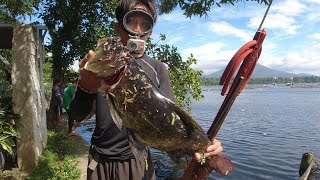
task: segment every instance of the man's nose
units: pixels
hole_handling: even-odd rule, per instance
[[[134,26],[134,31],[140,33],[142,32],[142,28],[140,24],[141,23],[136,23],[135,28]]]

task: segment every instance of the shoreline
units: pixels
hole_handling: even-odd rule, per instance
[[[285,84],[247,84],[245,88],[246,89],[266,88],[320,88],[320,83],[294,83],[289,85]],[[202,91],[206,91],[214,89],[220,90],[223,87],[219,85],[215,85],[207,86],[203,85],[202,87]]]

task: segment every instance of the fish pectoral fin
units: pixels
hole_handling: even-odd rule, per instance
[[[181,121],[182,121],[191,127],[193,127],[198,130],[200,131],[204,131],[202,127],[189,115],[186,111],[179,107],[175,105],[175,110],[174,108],[175,113],[179,116]]]
[[[114,105],[111,100],[112,96],[108,94],[107,93],[104,97],[109,107],[112,118],[114,122],[119,129],[122,129],[123,123],[123,122],[120,116],[114,106]]]
[[[144,153],[147,149],[147,146],[144,145],[136,141],[134,136],[133,133],[132,134],[130,130],[128,130],[128,135],[129,145],[133,154],[136,159],[140,159],[143,158]]]
[[[187,154],[189,154],[183,149],[179,149],[175,150],[166,152],[167,154],[171,159],[171,160],[177,164],[185,163],[187,156],[188,158]]]

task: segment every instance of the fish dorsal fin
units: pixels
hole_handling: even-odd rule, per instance
[[[136,159],[146,158],[142,156],[146,155],[145,154],[144,152],[146,152],[147,148],[148,147],[140,143],[137,140],[136,141],[134,136],[128,128],[127,132],[128,130],[127,134],[128,132],[128,137],[129,145],[133,154]]]
[[[115,108],[113,103],[112,102],[111,97],[112,99],[112,96],[108,94],[104,95],[104,97],[109,107],[112,118],[114,122],[119,129],[122,129],[123,123],[123,122],[120,116]]]
[[[174,110],[178,116],[179,116],[181,120],[187,124],[192,127],[194,127],[198,130],[200,131],[204,131],[202,127],[189,115],[186,111],[176,105],[175,104],[175,108]]]

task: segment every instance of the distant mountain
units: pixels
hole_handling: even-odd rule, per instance
[[[260,78],[277,77],[296,77],[309,76],[313,76],[310,74],[301,73],[299,74],[289,73],[284,71],[274,70],[258,63],[256,66],[252,75],[251,78]],[[208,78],[220,78],[222,75],[225,69],[222,69],[218,71],[208,75],[203,76],[203,77]]]

